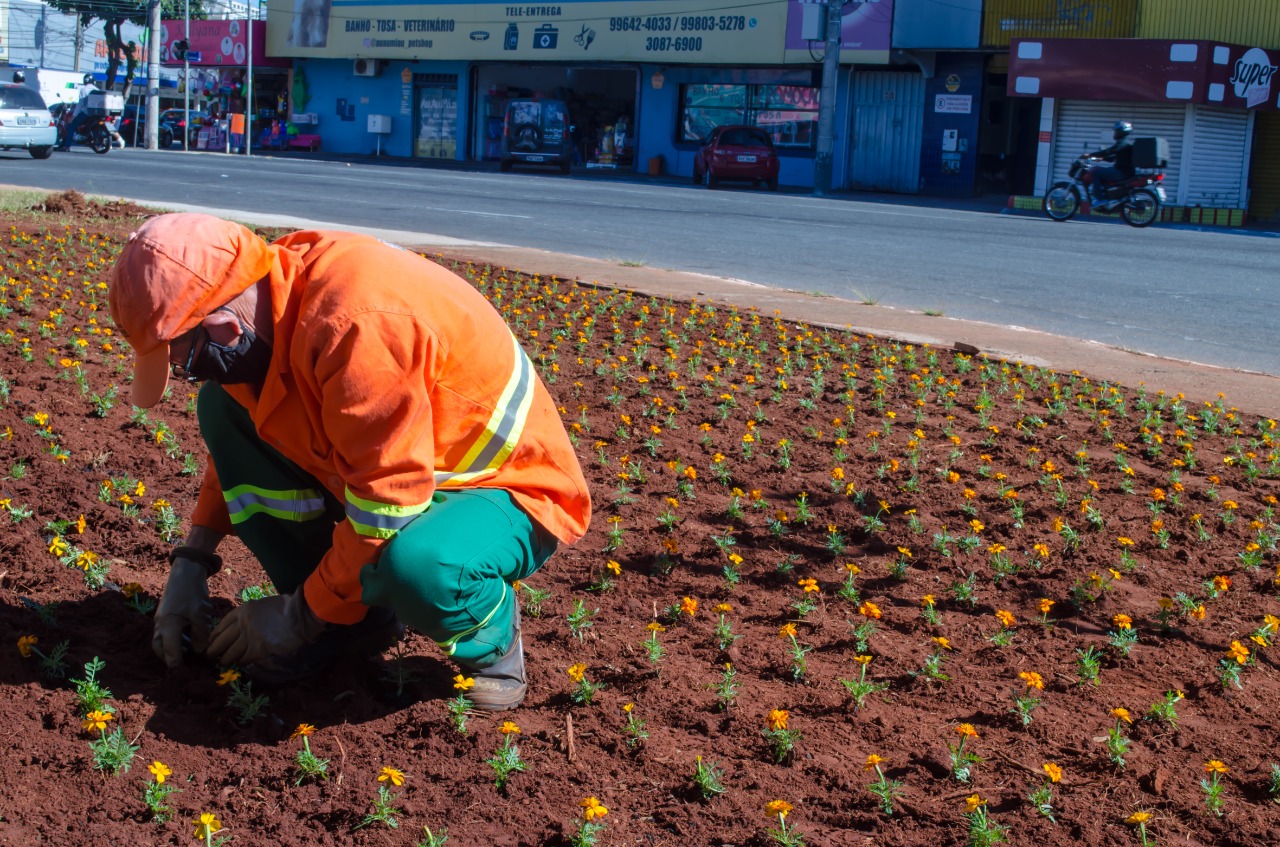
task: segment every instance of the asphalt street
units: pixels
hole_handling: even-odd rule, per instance
[[[856,195],[831,199],[730,187],[711,191],[691,185],[550,173],[441,169],[392,164],[125,150],[99,156],[83,147],[41,162],[19,152],[0,153],[0,183],[58,190],[69,188],[160,204],[175,203],[293,216],[331,224],[423,233],[422,245],[433,235],[517,246],[741,279],[766,285],[1043,331],[1171,358],[1280,375],[1280,348],[1276,342],[1280,238],[1157,225],[1143,231],[1108,222],[1081,220],[1058,224],[1041,217],[859,199]]]

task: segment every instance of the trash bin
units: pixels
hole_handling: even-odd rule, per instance
[[[658,176],[662,174],[663,161],[663,157],[660,155],[649,158],[648,162],[648,174],[651,176]]]

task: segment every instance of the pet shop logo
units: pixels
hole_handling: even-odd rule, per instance
[[[1251,108],[1269,101],[1272,79],[1277,70],[1277,66],[1271,64],[1269,55],[1263,49],[1251,48],[1234,64],[1234,72],[1230,82],[1233,86],[1236,96],[1246,99],[1247,107]]]

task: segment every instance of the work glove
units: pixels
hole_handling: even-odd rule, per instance
[[[191,648],[197,652],[204,652],[210,636],[211,607],[205,567],[197,562],[180,556],[174,558],[164,592],[158,604],[154,618],[152,647],[155,653],[172,670],[183,665],[183,636],[189,630]]]
[[[211,636],[207,654],[221,665],[245,666],[270,658],[288,658],[318,638],[324,631],[327,625],[310,612],[300,586],[293,594],[272,596],[248,602],[234,609],[220,621]]]

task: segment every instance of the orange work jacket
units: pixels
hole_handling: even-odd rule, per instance
[[[419,256],[370,237],[346,233],[313,231],[292,233],[270,245],[275,258],[269,277],[274,339],[269,372],[260,390],[244,385],[223,386],[250,413],[260,437],[324,485],[346,507],[347,519],[335,525],[332,547],[302,587],[309,606],[321,620],[352,624],[364,616],[359,571],[378,557],[385,542],[429,507],[435,489],[502,488],[544,529],[566,544],[584,535],[590,518],[589,494],[579,463],[552,399],[501,316],[479,292],[455,274]],[[241,492],[224,493],[209,462],[192,521],[225,534],[258,510]],[[231,500],[239,511],[228,513]]]

